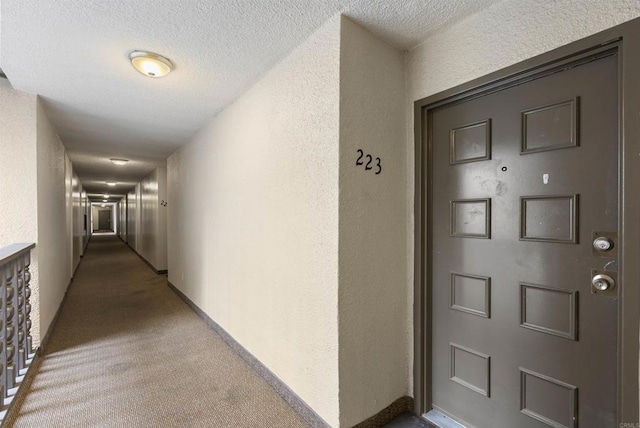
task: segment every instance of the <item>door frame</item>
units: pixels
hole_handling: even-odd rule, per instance
[[[618,347],[617,351],[618,379],[617,422],[639,422],[640,289],[640,197],[634,197],[640,188],[640,117],[640,17],[617,26],[458,86],[414,102],[415,169],[414,230],[414,386],[415,414],[422,415],[431,409],[431,328],[431,255],[432,251],[431,232],[433,221],[431,209],[432,186],[431,167],[432,148],[431,119],[432,111],[439,107],[480,97],[560,70],[569,66],[616,53],[618,60],[619,88],[619,197],[618,201],[620,266],[618,275],[621,297],[618,301]]]

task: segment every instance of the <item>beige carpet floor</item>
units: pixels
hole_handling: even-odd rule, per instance
[[[17,401],[15,411],[7,421],[9,427],[303,427],[305,423],[281,397],[181,300],[166,286],[166,277],[156,275],[117,237],[94,236],[80,265],[44,354],[32,369],[37,370],[22,400]]]

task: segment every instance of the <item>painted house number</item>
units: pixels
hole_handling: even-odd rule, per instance
[[[356,166],[365,165],[365,171],[376,169],[375,175],[380,174],[382,170],[381,159],[378,157],[375,158],[375,163],[372,164],[373,160],[372,155],[368,154],[364,154],[363,150],[359,149],[357,151],[359,155],[356,161]],[[366,165],[363,160],[363,156],[367,160]]]

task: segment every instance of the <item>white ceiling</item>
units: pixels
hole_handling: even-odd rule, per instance
[[[123,182],[122,192],[145,176],[219,112],[240,95],[276,63],[331,17],[341,12],[401,49],[408,49],[420,43],[434,30],[478,11],[497,0],[118,0],[2,0],[0,20],[0,66],[16,89],[41,95],[86,189],[97,192],[105,191],[104,179]],[[128,60],[129,52],[136,49],[157,52],[170,58],[175,65],[175,71],[163,78],[152,79],[135,72]],[[126,167],[115,167],[108,162],[109,157],[132,159]]]

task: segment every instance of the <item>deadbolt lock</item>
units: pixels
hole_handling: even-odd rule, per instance
[[[593,255],[602,258],[617,258],[617,249],[615,243],[617,239],[617,233],[613,232],[594,232],[592,236],[592,245]]]
[[[611,297],[617,297],[616,283],[616,279],[617,275],[616,272],[608,271],[603,271],[595,269],[592,271],[591,290],[593,294],[599,294]]]
[[[612,240],[606,237],[598,237],[593,241],[593,245],[596,250],[603,251],[610,251],[613,247],[614,245]]]

